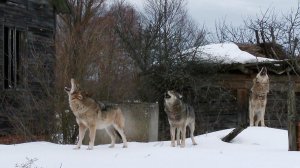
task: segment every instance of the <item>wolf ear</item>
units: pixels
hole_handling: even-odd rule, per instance
[[[258,73],[263,76],[267,74],[267,68],[266,67],[262,67],[261,71]]]

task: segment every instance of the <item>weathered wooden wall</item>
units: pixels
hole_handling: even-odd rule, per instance
[[[3,30],[4,26],[15,27],[15,28],[25,32],[26,42],[26,53],[21,57],[22,64],[24,68],[25,74],[23,77],[26,85],[30,88],[34,88],[36,84],[39,79],[35,79],[35,74],[33,68],[37,63],[37,58],[42,59],[47,67],[51,67],[54,62],[54,45],[55,19],[55,13],[52,6],[48,2],[47,0],[9,0],[5,3],[0,3],[0,66],[1,72],[3,72],[4,57],[3,46],[4,41],[3,37],[4,33]],[[0,73],[1,74],[0,83],[0,88],[3,88],[3,73]]]
[[[201,93],[197,93],[200,95],[200,99],[196,101],[194,105],[196,118],[196,133],[198,134],[206,132],[211,132],[216,130],[220,130],[226,128],[231,128],[235,125],[237,125],[238,115],[238,110],[239,110],[237,102],[236,95],[237,94],[235,90],[225,89],[221,89],[218,87],[211,87],[206,89],[203,89]]]
[[[54,63],[55,59],[54,50],[54,37],[56,22],[56,16],[52,6],[48,0],[8,0],[5,2],[1,2],[0,5],[0,96],[0,119],[0,125],[6,121],[1,121],[9,110],[15,111],[20,104],[26,104],[26,102],[20,102],[24,101],[30,102],[28,95],[33,93],[36,98],[40,98],[41,94],[39,93],[41,86],[41,81],[45,82],[42,86],[51,86],[54,81]],[[22,74],[22,84],[14,88],[4,88],[4,27],[8,27],[15,28],[20,31],[24,32],[25,37],[24,52],[20,53],[21,64],[23,73]],[[22,111],[26,115],[29,113],[24,112],[24,108],[20,108],[15,112]],[[47,105],[43,108],[51,108],[52,106]],[[43,68],[41,69],[37,69],[38,66]],[[8,106],[11,105],[11,108]],[[5,101],[1,100],[5,99]]]
[[[285,75],[269,75],[270,81],[270,91],[268,95],[267,107],[266,108],[265,121],[267,126],[277,128],[287,129],[287,95],[288,77]],[[252,81],[255,75],[247,75],[239,74],[241,75],[230,74],[225,75],[220,75],[219,80],[224,87],[229,89],[233,91],[232,93],[236,100],[231,103],[236,104],[236,109],[232,108],[230,109],[235,110],[231,117],[229,116],[227,117],[232,118],[231,127],[233,127],[239,123],[243,123],[248,122],[248,110],[249,92],[252,85]],[[294,88],[296,95],[296,99],[299,103],[300,93],[300,80],[297,76],[292,76],[291,80],[295,82],[295,88]],[[221,127],[229,127],[222,122],[224,121],[220,121]],[[296,109],[300,111],[300,106],[298,102]]]

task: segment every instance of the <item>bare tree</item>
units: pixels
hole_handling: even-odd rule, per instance
[[[300,1],[297,6],[294,10],[292,9],[290,13],[284,16],[285,23],[284,30],[284,40],[287,45],[288,54],[292,57],[297,57],[297,49],[299,52],[299,44],[300,26]]]
[[[247,27],[243,26],[236,27],[226,22],[226,18],[222,19],[224,20],[219,20],[219,21],[215,23],[215,32],[211,38],[211,41],[216,42],[224,43],[225,42],[245,43],[254,43],[253,31],[248,29]]]
[[[56,69],[56,86],[58,97],[58,104],[56,104],[57,111],[60,121],[59,127],[63,135],[63,141],[67,143],[75,141],[77,134],[75,121],[73,115],[70,111],[67,101],[66,94],[62,91],[64,87],[70,85],[70,78],[75,78],[81,83],[83,87],[88,89],[92,96],[99,100],[116,101],[122,101],[135,98],[134,92],[132,91],[135,85],[134,81],[136,77],[135,72],[136,70],[131,60],[120,46],[119,39],[112,28],[116,23],[105,0],[89,0],[85,1],[75,0],[69,0],[71,10],[71,14],[63,14],[58,17],[58,23],[56,41],[57,60]]]
[[[185,7],[185,0],[179,0],[171,1],[169,0],[146,0],[144,13],[138,13],[133,8],[128,5],[124,7],[122,0],[116,7],[114,14],[117,21],[116,31],[119,35],[123,43],[124,47],[141,71],[142,73],[146,73],[154,67],[160,67],[164,69],[172,68],[171,67],[185,62],[186,61],[194,59],[196,49],[205,42],[205,33],[204,29],[199,29],[188,16]],[[188,49],[191,52],[187,52]]]
[[[138,88],[140,100],[147,101],[158,101],[160,112],[160,133],[164,134],[169,127],[164,123],[168,123],[163,108],[163,93],[169,89],[174,89],[184,93],[187,100],[194,103],[193,99],[191,95],[197,92],[199,88],[202,84],[197,83],[199,68],[205,71],[211,68],[206,64],[201,62],[197,55],[199,47],[206,43],[206,32],[204,28],[199,28],[190,18],[185,7],[186,1],[182,0],[146,0],[143,12],[139,12],[134,9],[123,1],[119,1],[115,6],[114,15],[117,20],[117,25],[115,29],[121,40],[124,48],[139,69],[139,83]],[[160,138],[166,138],[165,136]]]

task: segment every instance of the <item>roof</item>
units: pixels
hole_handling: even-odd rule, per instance
[[[268,58],[260,57],[255,56],[247,52],[240,50],[238,46],[236,44],[232,43],[220,43],[218,44],[213,44],[202,46],[198,49],[197,56],[197,57],[201,59],[208,60],[211,62],[225,64],[234,64],[238,63],[240,64],[255,63],[270,62],[279,61],[277,60]]]
[[[296,72],[299,73],[298,69],[292,68],[295,63],[300,64],[300,59],[288,59],[280,60],[262,57],[256,56],[249,53],[245,51],[240,50],[240,48],[234,43],[220,43],[216,44],[211,44],[199,47],[195,55],[202,60],[213,63],[217,63],[222,65],[226,72],[237,72],[245,74],[250,74],[257,73],[258,69],[264,66],[268,69],[269,72],[277,75],[286,74],[286,72],[291,72],[292,74]]]

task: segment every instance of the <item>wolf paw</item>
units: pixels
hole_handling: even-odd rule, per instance
[[[77,146],[72,149],[74,150],[79,150],[81,148]]]
[[[88,147],[87,150],[93,150],[93,147]]]

